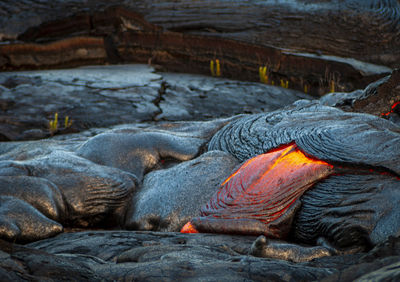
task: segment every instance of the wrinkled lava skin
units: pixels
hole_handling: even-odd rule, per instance
[[[285,238],[290,230],[293,217],[299,206],[299,197],[316,182],[330,175],[333,171],[333,166],[325,162],[306,157],[294,143],[247,160],[239,169],[223,182],[220,188],[206,205],[200,211],[202,217],[191,219],[194,230],[221,233],[233,233],[257,235],[261,234],[275,238]],[[182,229],[186,233],[193,231]]]
[[[269,237],[286,238],[290,241],[314,244],[321,238],[339,248],[348,249],[359,245],[368,247],[383,241],[390,235],[398,235],[400,228],[400,192],[400,128],[392,122],[372,115],[346,112],[314,102],[300,101],[291,107],[269,113],[238,116],[230,119],[205,122],[179,123],[139,130],[123,129],[95,136],[86,141],[72,140],[67,142],[54,140],[22,143],[4,143],[0,149],[0,237],[11,241],[26,242],[50,237],[62,232],[64,226],[87,227],[128,226],[134,216],[127,213],[141,187],[141,180],[149,171],[159,168],[162,160],[172,159],[174,164],[195,158],[207,149],[224,151],[243,163],[255,156],[258,161],[249,161],[246,166],[252,173],[245,173],[245,181],[253,185],[254,177],[281,189],[272,189],[273,200],[264,207],[251,200],[251,193],[263,193],[263,185],[250,187],[252,192],[245,197],[237,197],[240,208],[234,211],[237,215],[233,219],[219,207],[215,214],[213,204],[204,207],[197,227],[195,217],[199,215],[194,213],[185,222],[194,217],[192,226],[203,232],[222,232],[248,234],[263,234]],[[222,185],[234,195],[240,194],[235,183],[240,178],[232,177]],[[265,179],[251,168],[256,163],[267,164],[260,172],[267,172]],[[302,161],[286,172],[287,164],[292,162],[291,156],[298,155]],[[179,202],[201,206],[198,199],[192,199]],[[188,185],[185,189],[200,189],[193,185]],[[259,215],[265,217],[260,221],[253,218]],[[180,177],[169,180],[179,183]],[[219,213],[223,215],[223,220],[218,218]],[[29,190],[35,186],[35,193]],[[168,193],[178,193],[172,189]]]
[[[377,244],[389,235],[400,235],[400,213],[396,207],[400,201],[400,128],[394,124],[370,115],[349,113],[316,104],[299,102],[297,106],[284,111],[248,116],[230,123],[214,135],[209,144],[209,150],[222,150],[230,153],[240,160],[247,160],[240,169],[221,185],[220,189],[202,209],[199,217],[192,219],[181,232],[190,232],[185,228],[192,228],[191,232],[204,232],[254,234],[261,234],[274,238],[284,238],[288,236],[297,241],[313,244],[322,237],[340,248],[350,248],[356,245],[369,246]],[[251,164],[265,158],[267,166],[272,166],[277,162],[270,160],[290,149],[299,150],[326,166],[318,167],[314,174],[307,166],[293,166],[293,170],[278,176],[273,174],[261,164],[254,170],[250,168]],[[264,154],[282,144],[296,144],[277,150]],[[289,208],[291,199],[296,204]],[[288,166],[283,162],[282,167]]]

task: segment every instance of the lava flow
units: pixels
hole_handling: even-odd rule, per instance
[[[181,232],[186,233],[208,232],[217,233],[262,234],[271,237],[281,238],[286,236],[289,229],[287,226],[281,230],[271,226],[278,222],[281,218],[292,217],[295,213],[290,211],[302,194],[317,182],[333,173],[333,166],[323,161],[306,156],[294,142],[255,157],[247,161],[235,172],[222,183],[220,188],[213,196],[207,204],[202,207],[200,217],[193,219],[182,228]]]
[[[391,110],[385,113],[382,113],[381,116],[385,116],[386,117],[390,115],[390,114],[394,112],[398,105],[399,107],[400,105],[400,100],[399,102],[395,102],[391,107]]]

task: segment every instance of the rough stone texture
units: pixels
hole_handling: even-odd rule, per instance
[[[249,254],[256,238],[249,236],[112,231],[82,231],[75,227],[90,224],[97,228],[120,228],[124,224],[126,204],[134,208],[131,197],[137,192],[150,196],[152,190],[190,187],[190,178],[194,177],[211,191],[216,188],[203,180],[218,182],[213,177],[224,170],[204,175],[211,163],[217,166],[218,158],[204,161],[207,143],[221,126],[241,119],[250,121],[239,134],[255,133],[274,141],[262,148],[269,148],[292,137],[287,131],[268,132],[252,130],[266,120],[241,116],[219,121],[152,124],[161,120],[203,120],[243,113],[250,114],[279,109],[304,96],[300,93],[261,84],[157,72],[163,70],[210,74],[210,60],[221,59],[222,76],[258,81],[259,66],[268,66],[269,83],[288,80],[291,88],[319,95],[332,91],[349,91],[366,88],[347,95],[334,94],[335,105],[346,110],[370,113],[380,116],[391,111],[387,116],[392,121],[398,122],[398,108],[391,108],[398,100],[398,70],[392,76],[365,88],[369,84],[399,66],[399,0],[366,0],[326,1],[322,0],[264,1],[126,1],[28,0],[14,1],[4,0],[0,5],[0,69],[38,68],[90,64],[133,62],[152,64],[157,71],[147,66],[113,66],[57,71],[0,74],[0,141],[38,139],[50,136],[48,123],[58,111],[61,125],[67,114],[74,122],[67,130],[61,126],[51,141],[25,142],[4,142],[0,144],[0,236],[10,242],[0,241],[0,277],[4,280],[157,280],[200,280],[345,281],[398,278],[399,238],[386,236],[398,234],[398,174],[398,127],[383,120],[364,115],[349,114],[301,101],[291,108],[302,107],[310,128],[304,125],[304,118],[293,119],[277,114],[267,115],[268,121],[276,130],[283,122],[305,132],[296,139],[311,154],[346,163],[345,169],[358,169],[355,176],[337,177],[318,185],[306,195],[302,212],[296,219],[295,225],[304,225],[305,229],[295,229],[298,238],[303,233],[311,234],[306,243],[321,244],[307,228],[316,229],[337,246],[303,246],[269,240],[261,254],[275,259],[255,257]],[[311,257],[322,250],[322,255],[335,254],[299,264],[276,259],[283,248],[301,252],[310,247]],[[331,188],[337,197],[329,196],[335,203],[333,207],[321,208],[320,196]],[[154,218],[160,218],[179,204],[171,197]],[[92,127],[108,127],[131,122],[140,124],[116,127],[110,132]],[[354,254],[343,254],[348,244],[355,245]],[[236,142],[227,143],[228,152],[235,151]],[[244,142],[256,148],[259,143],[247,138]],[[177,227],[181,215],[165,229]],[[11,243],[44,240],[23,246]],[[287,259],[301,261],[306,257],[301,254]],[[326,119],[333,119],[331,127],[324,127]],[[139,149],[139,154],[129,156],[129,151]],[[57,135],[91,129],[79,134]],[[356,190],[360,186],[365,187],[359,197]],[[35,189],[35,198],[29,196],[29,189]],[[343,190],[344,179],[351,188]],[[150,228],[162,228],[158,222]],[[388,66],[375,66],[361,61]],[[63,230],[67,232],[49,239]],[[147,137],[152,140],[147,148]]]
[[[12,196],[4,196],[0,195],[0,237],[10,241],[27,242],[39,240],[54,236],[62,232],[63,230],[63,226],[55,221],[50,219],[44,215],[38,210],[24,201]]]
[[[241,116],[202,122],[188,122],[162,123],[158,125],[136,125],[120,127],[94,136],[76,136],[66,140],[57,140],[53,139],[27,142],[3,142],[0,147],[0,189],[3,203],[1,211],[3,215],[0,233],[0,237],[12,241],[30,241],[52,236],[62,231],[62,226],[83,227],[97,227],[124,226],[126,210],[132,203],[131,199],[133,195],[142,184],[143,176],[153,169],[164,169],[193,158],[205,151],[205,143],[225,124]],[[222,177],[226,177],[232,167],[224,162],[218,166],[226,173]],[[173,228],[177,230],[182,222],[184,214],[176,216]],[[181,204],[181,197],[166,203],[171,205],[170,210]],[[201,166],[208,162],[204,158],[199,161],[200,166],[191,171],[193,175],[198,174]],[[179,186],[179,178],[170,179],[172,185]],[[186,178],[187,187],[196,188],[189,185],[190,174]],[[32,224],[33,218],[42,223],[37,225]],[[216,188],[215,182],[209,189]],[[218,174],[212,179],[217,180]],[[26,219],[22,216],[26,212]],[[45,228],[46,223],[50,226]]]
[[[201,119],[222,116],[229,116],[238,114],[266,112],[281,108],[284,104],[288,105],[299,99],[310,99],[310,96],[298,91],[250,82],[238,82],[238,81],[186,74],[168,73],[164,73],[163,77],[167,83],[165,92],[159,105],[162,112],[155,118],[160,119],[174,120],[197,119]]]
[[[221,75],[230,78],[255,81],[259,81],[259,67],[267,66],[268,83],[279,85],[289,82],[291,88],[319,95],[333,90],[350,91],[361,88],[391,72],[390,68],[383,66],[398,67],[398,2],[374,0],[368,2],[351,0],[338,3],[291,1],[254,1],[248,2],[218,1],[211,4],[207,1],[186,2],[179,1],[156,3],[120,1],[116,7],[114,3],[77,3],[69,1],[62,2],[50,13],[58,16],[48,18],[46,9],[42,6],[33,12],[44,20],[41,24],[28,29],[18,36],[19,42],[8,42],[0,47],[0,68],[6,70],[70,67],[85,64],[93,64],[139,62],[160,65],[165,69],[171,71],[210,74],[210,61],[219,59],[221,63]],[[160,23],[169,30],[149,23],[137,12]],[[65,11],[61,7],[77,4],[75,11]],[[353,58],[376,63],[381,65],[373,65]],[[376,42],[377,34],[384,36]],[[6,15],[10,12],[5,2]],[[253,18],[250,25],[246,16]],[[312,31],[310,38],[305,31]],[[224,16],[220,15],[224,8]]]
[[[90,67],[62,70],[53,70],[33,72],[0,72],[0,141],[40,139],[50,136],[49,121],[54,120],[54,113],[58,113],[59,127],[55,134],[76,132],[96,127],[108,127],[119,124],[165,120],[202,120],[220,117],[228,117],[242,112],[255,113],[278,108],[289,104],[298,99],[310,99],[310,96],[300,92],[282,88],[278,88],[258,83],[243,82],[192,75],[181,75],[165,73],[155,73],[154,68],[146,65],[113,65],[115,66]],[[64,124],[67,115],[73,124],[66,129]],[[227,98],[232,102],[226,104]]]
[[[398,162],[400,150],[400,127],[390,121],[370,115],[359,113],[348,113],[336,108],[322,106],[319,102],[300,101],[294,105],[281,110],[268,113],[246,116],[229,123],[214,135],[209,144],[209,150],[222,150],[228,152],[240,160],[243,161],[277,147],[282,144],[287,144],[293,141],[305,152],[312,156],[325,161],[369,166],[382,167],[390,171],[400,174],[400,163]]]
[[[400,211],[396,208],[400,203],[400,179],[389,175],[371,174],[358,175],[349,173],[337,176],[333,176],[317,184],[301,197],[302,205],[293,223],[294,228],[293,233],[294,240],[315,244],[319,237],[323,237],[340,249],[368,248],[382,242],[389,236],[400,236]]]
[[[53,183],[43,178],[24,176],[0,176],[1,196],[13,196],[28,203],[38,210],[44,215],[49,218],[56,221],[64,221],[63,216],[65,215],[66,209],[65,202],[62,194]],[[29,189],[25,188],[29,187]]]
[[[155,171],[147,174],[143,182],[143,187],[134,197],[131,204],[131,210],[127,212],[126,223],[127,229],[134,229],[160,231],[179,231],[185,223],[198,214],[201,206],[214,194],[218,187],[231,173],[234,167],[238,166],[238,161],[228,154],[218,151],[212,151],[206,153],[195,159],[175,166],[169,169]]]
[[[105,13],[100,12],[95,16],[91,15],[108,7],[117,5],[126,9],[143,14],[146,20],[159,25],[168,30],[194,34],[233,38],[263,45],[272,45],[282,48],[312,53],[327,54],[358,59],[398,67],[399,57],[399,20],[400,8],[397,0],[361,0],[333,1],[315,0],[277,1],[273,0],[265,1],[254,0],[250,1],[216,1],[212,2],[204,0],[195,2],[186,0],[172,1],[156,1],[142,0],[133,2],[120,0],[106,1],[90,1],[60,0],[51,2],[31,0],[25,0],[16,2],[3,0],[0,6],[1,16],[0,40],[16,39],[31,27],[25,38],[33,40],[29,35],[39,35],[42,39],[77,34],[90,34],[101,35],[108,34],[120,26],[127,30],[142,30],[149,27],[141,22],[131,22],[131,13],[118,13],[118,9],[112,9]],[[37,32],[37,27],[42,24],[42,32]]]
[[[227,150],[243,160],[258,152],[293,139],[314,155],[338,162],[357,165],[361,174],[367,173],[360,164],[389,169],[385,175],[368,177],[366,184],[358,180],[347,185],[365,188],[363,202],[353,193],[354,199],[348,197],[348,191],[340,191],[343,180],[318,184],[307,198],[318,197],[330,186],[336,187],[335,196],[343,194],[347,200],[342,201],[339,197],[329,197],[338,201],[331,210],[323,209],[313,200],[309,204],[305,196],[302,210],[294,224],[306,227],[301,232],[299,228],[293,229],[298,233],[314,234],[302,218],[315,218],[312,204],[316,203],[318,212],[328,211],[328,216],[319,216],[321,226],[314,227],[333,244],[332,250],[314,246],[308,258],[335,253],[339,256],[315,259],[306,263],[296,264],[274,259],[257,258],[247,255],[255,238],[199,234],[194,236],[203,243],[189,247],[181,245],[188,237],[172,233],[133,233],[144,237],[146,242],[135,247],[125,248],[123,243],[117,241],[118,253],[111,255],[107,249],[100,257],[90,251],[101,252],[112,240],[108,237],[100,239],[91,233],[87,237],[95,236],[90,244],[79,237],[81,233],[63,233],[56,245],[65,250],[51,256],[28,248],[15,253],[11,247],[2,252],[6,265],[0,268],[5,277],[14,279],[16,274],[26,278],[51,278],[56,273],[70,273],[79,280],[133,278],[152,280],[181,277],[197,279],[242,279],[321,280],[335,274],[350,281],[374,271],[371,275],[394,275],[391,265],[397,261],[386,251],[378,254],[374,267],[361,259],[362,254],[343,255],[343,252],[366,251],[374,245],[380,246],[389,235],[398,235],[397,195],[398,181],[392,173],[399,173],[397,153],[399,127],[389,121],[370,115],[346,112],[302,99],[286,109],[269,113],[235,116],[231,118],[200,122],[165,122],[157,125],[141,124],[120,126],[107,132],[101,130],[46,140],[25,142],[3,142],[0,147],[0,170],[7,193],[1,196],[1,237],[11,241],[26,242],[50,237],[62,232],[63,227],[93,226],[97,228],[117,227],[126,224],[130,228],[165,230],[176,230],[198,209],[195,205],[171,218],[170,213],[185,202],[178,196],[180,189],[196,189],[195,179],[211,193],[237,163],[224,152],[210,152],[212,159],[205,154],[191,161],[187,161],[204,152],[211,137],[209,148],[214,148],[216,140],[225,142],[221,149]],[[289,258],[298,261],[305,260],[303,247],[291,244],[267,244],[263,255],[282,258],[281,249],[300,250],[301,255]],[[175,187],[176,194],[166,198],[158,208],[150,209],[155,200],[158,204],[159,195],[154,196],[153,191],[166,191]],[[368,208],[366,220],[355,220],[355,229],[362,232],[354,232],[352,215],[356,214],[347,208],[348,204],[362,211]],[[158,246],[159,235],[163,238],[178,238],[176,246]],[[30,184],[12,191],[8,183],[14,178]],[[338,226],[334,215],[330,220],[329,213],[342,214],[344,226],[338,230],[328,226]],[[37,186],[38,200],[27,198],[28,189]],[[328,141],[327,137],[334,138],[316,151],[312,144],[321,140]],[[318,243],[314,237],[302,239],[300,234],[294,242],[300,239],[312,244]],[[118,232],[110,231],[107,236],[128,239]],[[75,243],[82,241],[82,247],[68,243],[69,235]],[[214,246],[210,237],[224,241]],[[361,150],[353,150],[355,145],[369,148]],[[361,266],[357,272],[345,269]],[[126,219],[125,214],[127,206],[131,208]],[[234,153],[242,150],[245,143],[243,155]],[[380,146],[372,146],[373,142],[378,142]],[[196,195],[188,193],[187,199]],[[149,201],[139,201],[148,196]],[[380,200],[375,204],[367,201]],[[202,205],[197,197],[197,206]],[[346,149],[348,153],[337,153]],[[212,169],[220,165],[223,169]],[[64,213],[63,204],[68,207]],[[342,211],[335,211],[337,205]],[[219,179],[218,174],[226,174]],[[352,142],[345,142],[348,137]]]
[[[133,66],[106,66],[99,68],[88,67],[66,70],[57,70],[37,72],[0,73],[0,89],[1,113],[0,138],[5,141],[10,140],[36,139],[50,136],[49,121],[54,119],[55,112],[59,113],[59,129],[64,132],[74,132],[93,127],[104,127],[121,123],[150,120],[159,110],[153,101],[157,99],[161,85],[161,76],[154,73],[152,68],[144,65],[137,65]],[[65,128],[64,120],[67,115],[72,121],[72,128]]]
[[[348,93],[332,93],[324,96],[319,100],[322,104],[341,108],[346,111],[363,112],[383,117],[396,123],[400,124],[400,69],[398,69],[393,71],[391,75],[383,78],[371,84],[364,89]]]
[[[56,237],[23,246],[0,241],[0,272],[3,279],[17,281],[39,279],[92,281],[97,280],[109,281],[116,280],[166,281],[185,279],[220,281],[241,281],[245,280],[260,281],[353,281],[358,278],[378,277],[399,277],[395,268],[400,258],[399,238],[391,238],[376,247],[368,253],[320,258],[307,263],[294,263],[285,261],[254,257],[247,254],[255,237],[205,234],[188,234],[153,232],[101,231],[87,231],[75,233],[65,233]]]

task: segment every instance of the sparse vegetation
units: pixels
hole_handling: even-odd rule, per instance
[[[50,120],[49,123],[49,130],[51,135],[53,135],[58,129],[58,115],[57,111],[54,115],[54,120]]]
[[[336,92],[335,91],[335,82],[332,78],[332,80],[330,80],[329,85],[330,89],[330,93]]]
[[[289,81],[287,80],[281,79],[280,82],[280,86],[284,88],[289,88]]]
[[[59,130],[58,113],[57,111],[54,115],[54,119],[49,121],[49,130],[51,135],[53,135]],[[69,119],[69,116],[66,116],[64,120],[64,129],[68,128],[72,126],[72,120]]]
[[[268,76],[267,72],[267,68],[265,65],[264,67],[260,66],[259,69],[259,74],[260,82],[263,83],[268,84],[269,79]]]
[[[221,70],[220,63],[219,59],[214,60],[216,61],[212,60],[210,62],[210,71],[212,76],[220,77],[221,75]]]
[[[66,116],[64,122],[64,128],[68,128],[72,126],[72,120],[69,120],[69,116]]]

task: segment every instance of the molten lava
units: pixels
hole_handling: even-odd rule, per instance
[[[192,219],[181,231],[186,233],[209,232],[217,233],[262,234],[271,237],[285,238],[290,228],[282,225],[289,225],[294,214],[292,207],[299,204],[298,200],[301,195],[315,183],[333,173],[333,166],[323,161],[306,156],[294,142],[263,154],[259,155],[247,161],[234,173],[228,177],[206,205],[202,207],[200,217]],[[280,225],[276,223],[282,221]],[[290,218],[284,220],[281,218]]]
[[[188,222],[182,227],[181,232],[182,233],[199,233],[191,223],[190,221]]]
[[[381,116],[388,116],[395,111],[396,107],[399,106],[400,106],[400,100],[399,102],[395,102],[391,107],[391,110],[385,113],[382,113]]]

